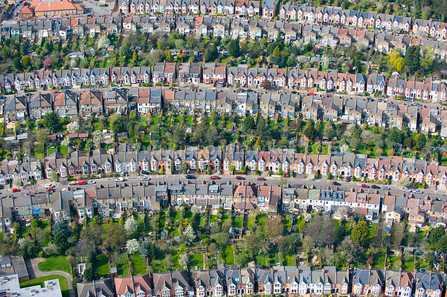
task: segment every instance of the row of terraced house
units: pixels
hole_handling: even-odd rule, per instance
[[[210,84],[214,83],[234,85],[238,84],[242,87],[249,87],[260,88],[263,81],[268,80],[272,88],[294,88],[302,90],[312,90],[335,91],[341,93],[353,94],[376,93],[392,97],[406,97],[434,101],[447,101],[447,85],[445,81],[434,79],[430,77],[422,81],[416,77],[412,77],[406,80],[398,75],[394,75],[389,78],[381,74],[359,74],[340,73],[334,70],[322,71],[315,69],[304,70],[297,68],[251,68],[246,65],[240,65],[236,67],[228,67],[222,63],[182,63],[178,65],[174,63],[155,63],[152,69],[148,67],[119,67],[95,69],[43,70],[32,73],[4,74],[0,76],[0,87],[2,91],[9,93],[13,91],[32,90],[42,90],[50,88],[75,88],[113,85],[138,87],[142,85],[157,84],[196,84],[201,83]]]
[[[215,269],[187,271],[181,270],[155,273],[151,276],[147,274],[122,277],[78,284],[78,297],[87,297],[96,292],[101,292],[104,297],[116,296],[120,297],[135,296],[153,297],[216,296],[244,296],[252,294],[262,295],[289,296],[312,294],[320,296],[324,294],[346,295],[350,293],[356,296],[364,295],[383,296],[422,297],[442,297],[445,293],[446,278],[444,274],[402,271],[382,269],[354,268],[352,273],[332,266],[326,266],[321,269],[317,269],[306,266],[274,266],[270,268],[263,268],[254,262],[245,267],[240,267],[221,264]]]
[[[237,173],[245,170],[276,173],[281,171],[293,175],[300,176],[304,175],[311,176],[316,174],[326,177],[329,173],[335,177],[351,178],[367,181],[383,181],[397,182],[403,178],[408,178],[413,182],[421,184],[425,181],[428,186],[434,186],[445,189],[447,180],[447,167],[421,160],[394,156],[390,157],[370,158],[360,154],[331,152],[327,155],[306,154],[296,153],[290,149],[276,149],[269,151],[250,151],[233,144],[226,147],[215,147],[200,149],[196,147],[189,147],[183,150],[139,151],[130,145],[122,144],[114,151],[107,151],[103,149],[96,149],[89,155],[81,151],[74,151],[65,157],[61,154],[56,152],[45,158],[44,163],[34,157],[27,157],[20,161],[7,159],[2,161],[0,168],[0,184],[4,185],[16,179],[26,182],[30,180],[50,179],[53,171],[61,178],[103,175],[110,175],[116,173],[123,175],[142,173],[140,171],[158,173],[162,167],[167,174],[183,173],[183,164],[187,163],[190,172],[205,172],[208,168],[215,172],[230,174],[232,169]]]

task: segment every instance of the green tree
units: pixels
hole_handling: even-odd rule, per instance
[[[446,234],[445,231],[444,227],[440,226],[436,228],[435,228],[430,231],[429,239],[431,244],[436,245],[439,240]]]
[[[405,70],[411,74],[412,75],[418,71],[420,66],[420,50],[418,46],[412,45],[408,47],[408,48],[405,55],[404,62]]]
[[[227,244],[229,240],[229,236],[228,233],[223,233],[217,233],[214,237],[215,240],[217,245],[221,248],[222,248]]]
[[[401,144],[403,140],[403,135],[402,131],[401,131],[395,127],[388,133],[388,139],[393,142],[396,143]]]
[[[234,39],[230,41],[227,47],[228,54],[233,57],[237,57],[236,58],[240,56],[240,50],[239,41],[238,39]]]
[[[395,69],[399,72],[401,72],[404,65],[404,59],[400,54],[398,51],[392,51],[389,55],[388,59],[388,63]]]
[[[358,243],[361,247],[365,246],[368,240],[369,234],[369,229],[366,222],[365,221],[361,221],[356,224],[351,233],[351,238],[354,243]]]
[[[317,131],[314,127],[313,123],[310,121],[309,121],[306,126],[305,131],[304,129],[304,134],[310,141],[314,140],[317,135]]]
[[[13,66],[16,71],[20,71],[22,68],[21,59],[19,57],[15,57],[13,60]]]
[[[45,114],[43,117],[43,124],[46,129],[52,134],[58,131],[60,127],[60,123],[59,119],[58,114],[54,112],[52,112]]]
[[[416,144],[418,149],[422,149],[426,144],[427,140],[426,135],[421,133],[416,136]]]
[[[182,166],[182,170],[184,174],[187,174],[189,170],[189,166],[187,162],[184,162]]]
[[[25,68],[28,68],[30,65],[31,60],[29,56],[25,55],[24,57],[23,55],[21,62],[22,62],[22,66]]]
[[[281,54],[281,52],[278,46],[274,49],[273,54],[274,57],[279,57]]]

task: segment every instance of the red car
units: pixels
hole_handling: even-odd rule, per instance
[[[14,188],[13,187],[12,192],[16,193],[14,192],[19,192],[20,190],[16,188]]]
[[[245,178],[241,176],[236,176],[236,179],[239,180],[245,180]]]
[[[370,186],[365,184],[362,184],[361,187],[364,188],[370,188]]]
[[[308,92],[308,95],[315,95],[315,93],[313,92]]]
[[[79,185],[85,185],[88,183],[84,180],[80,180],[76,183]]]
[[[288,172],[286,172],[285,175],[285,177],[290,177],[290,173]]]
[[[51,187],[50,187],[46,189],[46,192],[50,192],[49,193],[53,192],[53,188]]]
[[[263,177],[258,177],[257,180],[260,181],[264,181],[267,180]]]
[[[217,180],[221,178],[218,176],[211,176],[210,179],[213,180]]]

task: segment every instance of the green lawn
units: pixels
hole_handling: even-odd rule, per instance
[[[60,148],[60,153],[62,153],[64,157],[66,157],[68,153],[68,146],[61,145]]]
[[[251,229],[256,223],[256,218],[254,213],[250,214],[249,213],[247,225],[247,229]]]
[[[98,268],[98,275],[101,276],[106,276],[109,274],[110,270],[108,262],[108,258],[107,255],[102,254],[102,255],[97,256],[96,265],[97,270]]]
[[[414,271],[414,257],[410,257],[407,261],[402,261],[404,262],[402,266],[402,270],[407,271]]]
[[[117,262],[118,270],[118,276],[128,276],[130,275],[129,266],[128,260],[127,253],[122,253],[124,254],[121,254]]]
[[[263,213],[261,214],[260,214],[256,217],[257,223],[257,224],[261,226],[265,226],[265,225],[267,218],[267,214]]]
[[[148,273],[145,267],[145,260],[146,259],[142,258],[138,253],[132,256],[132,264],[133,270],[135,275]]]
[[[191,256],[191,268],[196,268],[194,267],[199,266],[200,270],[204,269],[203,264],[203,254],[195,254]]]
[[[44,144],[40,144],[40,143],[36,145],[34,150],[34,154],[36,157],[37,158],[43,161],[44,159]]]
[[[29,287],[37,285],[40,285],[42,288],[44,285],[44,281],[56,279],[58,279],[61,288],[62,294],[65,297],[69,297],[69,293],[68,282],[66,278],[62,276],[56,275],[51,275],[43,277],[19,283],[22,288],[25,287]]]
[[[234,219],[233,226],[236,228],[242,228],[243,224],[243,220],[244,220],[243,216],[236,216]]]
[[[233,250],[231,246],[232,245],[227,245],[226,247],[225,245],[224,251],[225,263],[229,265],[235,264],[234,263],[234,261]]]
[[[71,268],[65,256],[53,256],[48,258],[47,259],[47,260],[38,264],[39,269],[42,271],[47,271],[45,272],[57,270],[64,271],[70,274],[71,274]]]

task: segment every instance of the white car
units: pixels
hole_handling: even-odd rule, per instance
[[[124,180],[124,178],[122,177],[118,177],[118,179],[117,177],[115,181],[118,182],[123,182]]]
[[[405,187],[404,192],[408,192],[408,193],[412,192],[412,190],[407,188],[406,189]]]
[[[97,181],[89,180],[86,182],[89,184],[95,184],[96,182]]]
[[[423,194],[423,191],[422,191],[418,189],[417,190],[413,190],[413,193],[422,194]]]
[[[45,184],[45,189],[52,188],[56,187],[52,184]]]
[[[141,179],[143,181],[149,181],[150,179],[150,178],[146,176],[142,176]]]

